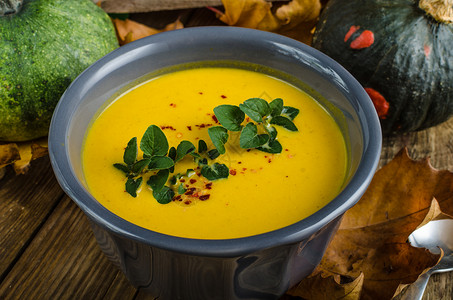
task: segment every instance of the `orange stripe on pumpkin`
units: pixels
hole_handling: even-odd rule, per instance
[[[368,30],[364,30],[358,37],[351,42],[350,47],[350,48],[355,49],[361,49],[366,48],[370,46],[374,43],[374,35],[372,31]]]
[[[365,88],[365,90],[368,94],[372,101],[377,112],[379,118],[381,119],[385,119],[388,115],[389,108],[389,104],[384,97],[384,96],[375,90],[371,88]]]

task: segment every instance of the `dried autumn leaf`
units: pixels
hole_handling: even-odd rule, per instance
[[[302,281],[295,287],[288,291],[289,295],[301,297],[305,299],[316,299],[320,300],[324,299],[328,300],[332,299],[355,300],[359,300],[362,289],[364,276],[361,274],[354,280],[342,283],[339,275],[333,274],[325,274],[318,268],[310,277]]]
[[[30,167],[30,163],[31,161],[44,156],[48,154],[48,142],[47,138],[43,138],[27,142],[18,143],[18,149],[20,153],[20,160],[15,161],[13,165],[16,174],[25,174]]]
[[[5,166],[15,162],[15,161],[20,159],[20,155],[19,150],[16,143],[10,143],[8,144],[1,144],[0,147],[0,169],[4,168]]]
[[[278,33],[297,39],[305,43],[309,44],[313,33],[313,29],[318,19],[321,8],[321,4],[319,0],[293,0],[274,9],[273,10],[272,3],[263,0],[222,0],[225,11],[224,13],[214,9],[219,19],[223,22],[231,26],[245,27]]]
[[[156,29],[134,21],[129,19],[124,20],[118,19],[113,19],[114,24],[117,32],[118,38],[120,45],[123,45],[142,38],[161,32],[173,30],[180,29],[184,27],[179,19],[174,22],[169,24],[163,29]]]
[[[364,276],[362,299],[390,299],[406,285],[415,281],[420,274],[436,264],[440,258],[425,249],[412,247],[407,241],[408,236],[418,227],[432,220],[443,218],[452,218],[453,206],[453,173],[448,171],[440,171],[435,169],[429,164],[429,160],[415,161],[409,158],[407,149],[402,149],[392,161],[376,173],[369,188],[359,202],[345,214],[338,231],[328,248],[316,272],[331,273],[353,278],[357,278],[362,272]],[[296,289],[293,294],[297,295],[301,292]]]

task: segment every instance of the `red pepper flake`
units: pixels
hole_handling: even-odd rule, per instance
[[[174,197],[173,200],[174,201],[182,201],[182,196],[180,195],[178,195]]]
[[[185,180],[186,179],[182,178],[179,180],[181,183],[185,182]]]
[[[242,164],[241,160],[240,162],[239,160],[238,164]]]
[[[270,157],[268,160],[268,163],[271,163],[272,161],[272,159]]]
[[[203,201],[208,200],[210,196],[210,194],[207,194],[199,196],[199,199]]]
[[[236,171],[236,170],[233,169],[229,171],[230,174],[234,176],[234,174],[235,176],[237,172]]]
[[[289,149],[285,149],[285,151],[289,151]]]
[[[227,98],[227,96],[223,95],[219,96],[223,99]]]
[[[212,118],[214,122],[218,124],[219,122],[216,116],[214,115],[212,115]]]
[[[212,189],[212,182],[210,182],[208,183],[205,184],[205,189]]]
[[[195,179],[190,179],[190,183],[193,184],[198,181]]]
[[[243,171],[246,171],[248,169],[246,168],[242,168]]]
[[[350,48],[355,49],[361,49],[369,47],[374,43],[374,36],[373,32],[369,30],[365,30],[356,38],[351,42],[350,47]]]
[[[176,104],[174,103],[170,103],[171,108],[172,107],[176,107]]]
[[[192,195],[196,189],[194,188],[190,188],[183,194],[188,195]]]
[[[361,27],[359,26],[352,25],[349,30],[346,34],[344,38],[344,42],[346,42],[351,36],[353,34]]]
[[[187,128],[190,132],[192,130],[192,126],[187,126]]]
[[[380,119],[384,119],[388,116],[389,104],[384,97],[384,96],[375,90],[371,88],[365,88],[365,90],[368,94],[372,101],[374,105],[378,115]]]
[[[184,204],[188,205],[191,204],[191,200],[188,200],[184,201]]]
[[[213,125],[214,124],[204,123],[202,124],[194,125],[200,129],[208,127]]]
[[[162,130],[169,129],[173,131],[177,130],[173,127],[171,126],[160,126],[160,127]]]
[[[203,95],[203,92],[199,91],[201,92],[198,92],[198,94]]]

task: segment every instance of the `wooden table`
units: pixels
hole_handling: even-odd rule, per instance
[[[63,192],[56,181],[47,156],[33,162],[31,169],[26,175],[16,176],[12,169],[8,169],[4,178],[0,180],[0,299],[150,299],[150,297],[131,286],[121,272],[106,258],[98,247],[87,219],[80,210]],[[430,156],[433,167],[453,171],[453,118],[448,122],[435,128],[416,133],[385,139],[380,165],[387,163],[403,146],[407,146],[413,159]],[[133,15],[135,19],[157,27],[161,27],[179,17],[186,27],[210,24],[221,25],[207,8]],[[423,299],[453,299],[453,272],[433,275]]]

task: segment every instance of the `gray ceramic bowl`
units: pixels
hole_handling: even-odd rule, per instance
[[[372,103],[358,82],[344,69],[331,59],[314,49],[296,41],[279,35],[255,30],[227,27],[202,27],[185,29],[155,35],[124,46],[109,54],[90,67],[73,82],[62,97],[54,113],[50,129],[49,140],[50,157],[57,179],[64,190],[84,212],[91,221],[98,243],[107,256],[122,269],[133,285],[146,290],[159,299],[276,299],[292,286],[311,273],[320,261],[330,239],[337,229],[343,214],[359,200],[369,184],[378,164],[381,146],[381,134],[379,122]],[[235,62],[264,66],[274,69],[306,84],[302,87],[333,112],[348,142],[350,161],[348,182],[342,192],[326,206],[314,214],[290,226],[270,232],[245,238],[218,240],[201,240],[173,237],[139,227],[122,219],[108,211],[91,196],[85,186],[81,163],[81,151],[85,133],[93,116],[114,95],[153,72],[172,66],[203,61],[220,61],[224,64]]]

